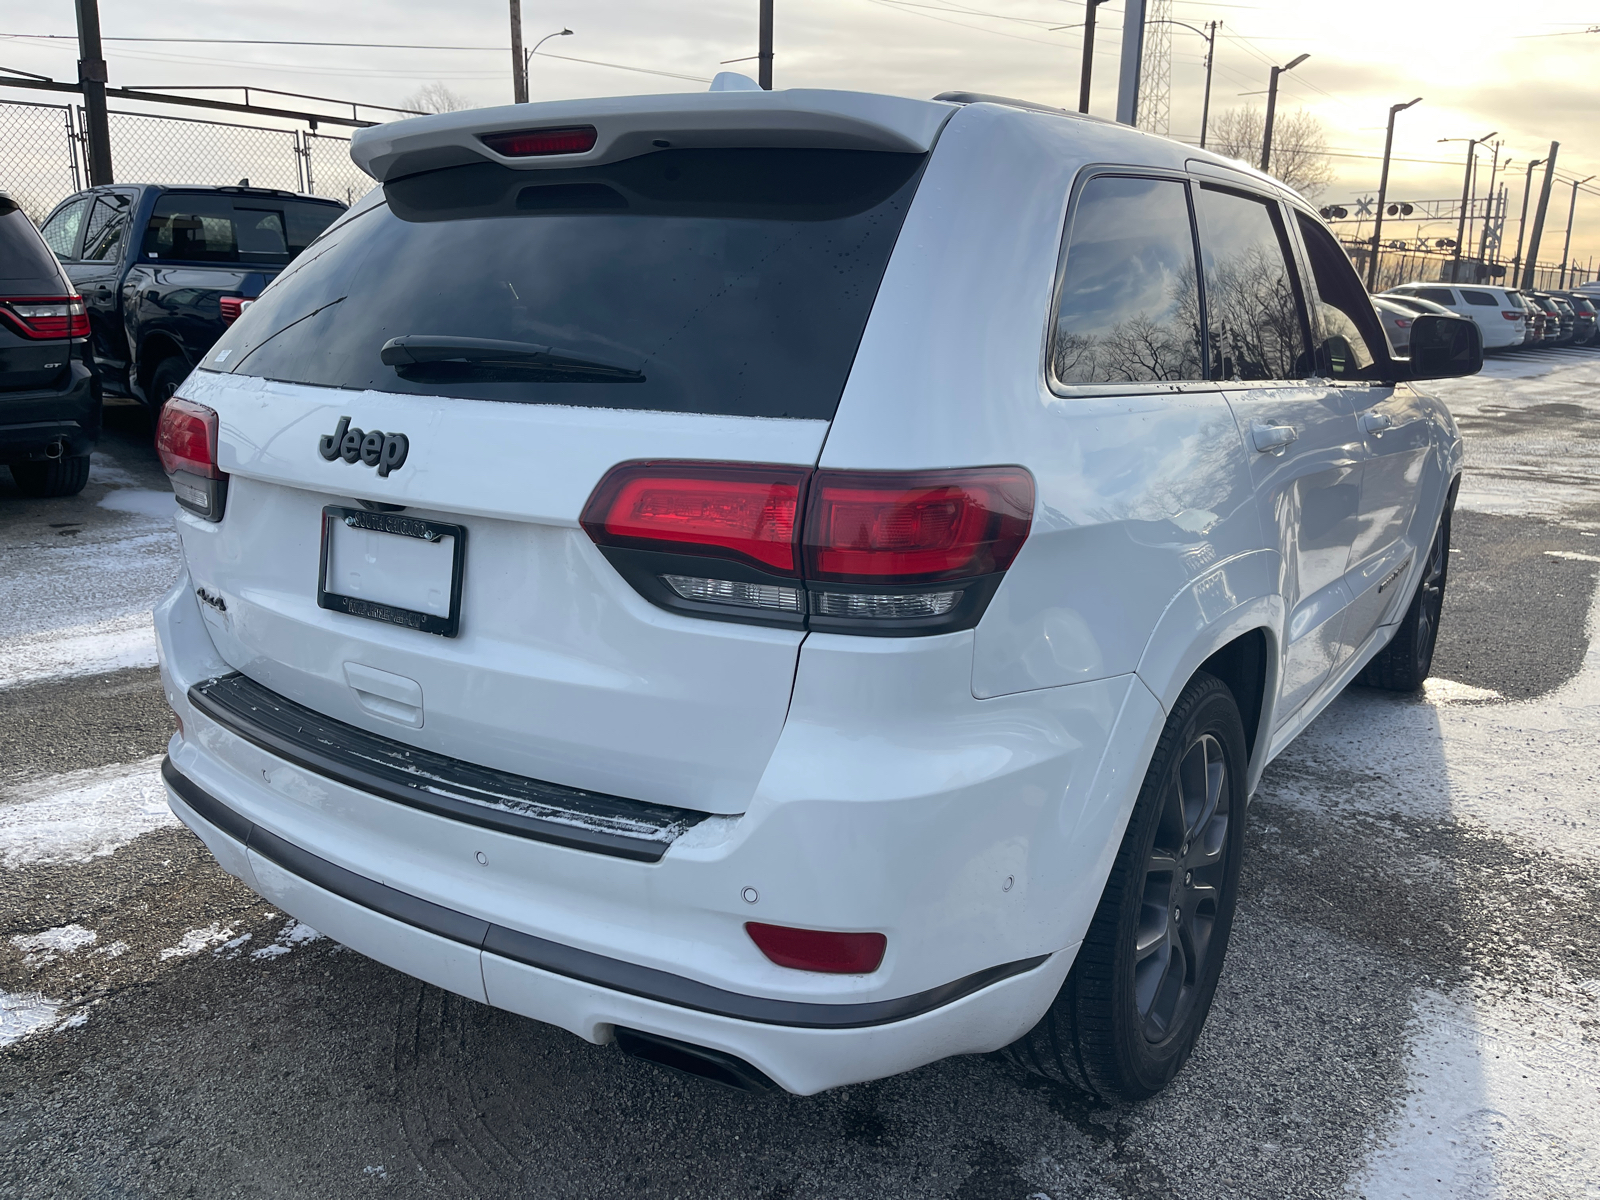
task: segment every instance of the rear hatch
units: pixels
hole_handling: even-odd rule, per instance
[[[660,148],[591,166],[515,166],[485,158],[390,180],[302,255],[245,311],[179,393],[219,413],[218,464],[229,478],[222,522],[184,519],[186,557],[218,650],[233,667],[284,696],[338,719],[426,749],[567,786],[711,812],[743,812],[784,724],[802,632],[682,616],[651,605],[612,568],[578,524],[586,500],[608,468],[624,460],[691,459],[814,465],[926,155],[902,143],[889,150],[798,145],[790,128],[787,144]]]
[[[65,278],[58,263],[28,219],[10,198],[0,193],[0,392],[29,392],[66,387],[70,381],[69,367],[70,349],[69,335],[77,324],[77,336],[83,336],[85,320],[81,301],[71,302],[72,287]],[[0,408],[0,424],[36,420],[56,414]]]

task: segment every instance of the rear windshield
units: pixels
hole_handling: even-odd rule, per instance
[[[733,415],[831,419],[925,159],[924,155],[811,149],[666,150],[598,167],[520,171],[482,162],[386,183],[383,203],[343,223],[274,284],[218,344],[204,366],[290,382],[501,401]]]
[[[0,294],[19,295],[60,295],[64,286],[58,262],[27,217],[8,197],[0,196]]]
[[[273,197],[206,193],[167,193],[157,201],[143,240],[141,256],[144,260],[173,260],[189,262],[219,262],[285,265],[345,211],[342,205]]]

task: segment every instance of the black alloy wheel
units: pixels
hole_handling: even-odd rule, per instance
[[[1191,744],[1164,789],[1155,837],[1143,868],[1142,901],[1134,953],[1134,998],[1146,1040],[1159,1045],[1183,1027],[1194,1007],[1207,968],[1226,881],[1229,824],[1232,816],[1226,757],[1216,736],[1205,732]]]
[[[165,404],[179,388],[190,373],[189,368],[182,358],[174,354],[159,362],[151,376],[151,382],[147,392],[152,408],[158,415]]]
[[[1135,1102],[1160,1092],[1186,1063],[1209,1013],[1231,933],[1243,852],[1248,752],[1238,704],[1228,684],[1201,671],[1189,683],[1168,716],[1098,906],[1058,996],[1037,1024],[1004,1052],[1009,1059],[1032,1072],[1108,1100]]]

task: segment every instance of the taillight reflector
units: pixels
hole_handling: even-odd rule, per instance
[[[620,465],[607,474],[586,505],[581,524],[598,544],[702,555],[746,561],[779,574],[794,575],[797,567],[795,552],[797,517],[808,472],[804,468],[742,464],[647,462]]]
[[[821,931],[750,922],[745,927],[749,935],[765,956],[777,965],[793,969],[836,974],[870,974],[878,969],[886,952],[887,938],[880,932],[857,933]]]
[[[505,157],[527,157],[588,152],[596,145],[597,131],[592,125],[560,128],[491,133],[480,135],[480,139],[488,148]]]
[[[39,340],[88,337],[90,329],[86,308],[80,295],[48,297],[0,297],[0,312],[16,330],[26,337]]]
[[[254,298],[249,298],[237,296],[222,296],[219,300],[220,314],[224,325],[232,325],[247,307],[254,302]]]
[[[805,577],[838,582],[919,582],[980,576],[1006,570],[1022,546],[1030,527],[1034,496],[1032,476],[1020,468],[1003,467],[908,473],[819,471],[813,481],[804,532]]]

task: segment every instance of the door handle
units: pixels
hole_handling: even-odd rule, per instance
[[[1358,420],[1358,424],[1362,433],[1376,435],[1392,427],[1394,422],[1392,416],[1374,411],[1361,414]]]
[[[1252,422],[1252,440],[1257,451],[1265,453],[1281,449],[1296,440],[1298,436],[1297,430],[1292,426],[1282,425],[1270,425],[1260,422]]]

